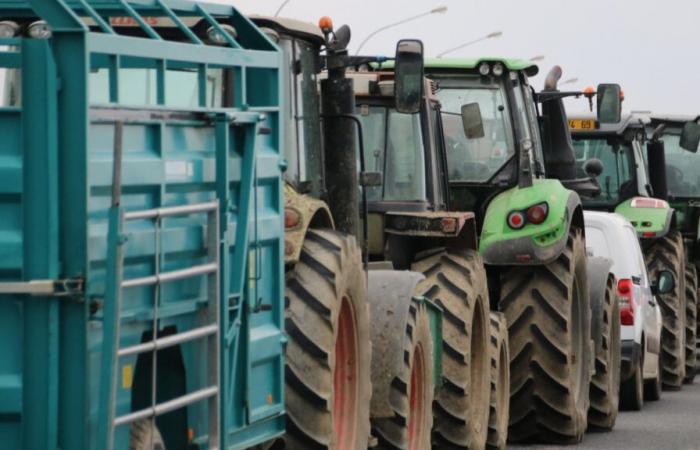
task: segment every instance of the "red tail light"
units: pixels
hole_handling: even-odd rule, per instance
[[[536,224],[540,224],[544,222],[547,216],[548,211],[548,207],[547,203],[541,203],[543,204],[538,204],[531,207],[527,210],[527,216],[529,223]]]
[[[634,325],[634,317],[635,313],[633,295],[633,283],[631,279],[621,279],[618,283],[618,296],[620,309],[621,325]]]

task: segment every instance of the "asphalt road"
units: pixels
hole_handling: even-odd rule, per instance
[[[660,402],[646,402],[641,412],[620,412],[614,431],[603,433],[587,433],[581,445],[564,447],[566,449],[596,449],[615,450],[619,449],[650,450],[700,450],[700,377],[697,377],[694,385],[684,386],[683,390],[676,392],[663,391]],[[525,450],[546,449],[553,450],[563,448],[560,446],[509,446],[508,448]]]

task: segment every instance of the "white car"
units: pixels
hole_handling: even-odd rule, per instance
[[[617,292],[619,303],[621,326],[621,345],[622,359],[620,379],[620,406],[624,409],[640,410],[644,400],[658,400],[661,392],[660,351],[660,339],[662,323],[661,311],[655,296],[658,292],[669,292],[673,287],[675,281],[671,272],[666,271],[660,272],[658,280],[650,280],[647,271],[637,235],[631,224],[620,214],[589,211],[585,211],[584,216],[587,251],[594,256],[609,258],[614,262],[611,271],[617,279]]]

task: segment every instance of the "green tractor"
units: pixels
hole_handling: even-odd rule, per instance
[[[652,121],[648,113],[635,113],[623,116],[617,123],[602,124],[592,116],[582,116],[571,119],[570,123],[579,169],[592,157],[602,162],[602,172],[599,179],[603,180],[601,194],[584,202],[585,208],[619,213],[632,223],[641,242],[651,278],[662,270],[670,270],[678,281],[671,292],[658,295],[662,310],[663,325],[661,337],[661,365],[663,386],[668,389],[680,389],[683,383],[692,380],[695,370],[695,353],[697,286],[697,273],[695,267],[687,262],[683,231],[690,223],[680,210],[669,204],[669,183],[679,183],[678,173],[668,177],[665,162],[665,140],[673,142],[674,137],[664,136],[665,125],[656,120]],[[677,144],[674,155],[682,151]],[[678,131],[675,143],[681,135]]]
[[[587,261],[581,196],[598,192],[596,163],[592,161],[583,175],[577,174],[561,93],[555,88],[562,71],[556,70],[548,77],[545,91],[536,94],[527,80],[539,70],[532,62],[503,59],[436,59],[426,61],[426,71],[441,107],[439,116],[446,156],[445,171],[449,195],[445,200],[450,210],[475,211],[480,240],[479,249],[487,268],[491,306],[505,314],[509,336],[510,368],[510,408],[509,439],[513,441],[543,441],[561,444],[580,442],[588,424],[612,428],[617,411],[617,391],[612,373],[595,373],[594,377],[606,379],[604,391],[591,389],[594,356],[605,362],[617,356],[598,345],[600,337],[591,335],[592,318],[590,301],[611,308],[614,298],[609,288],[607,267],[602,277],[590,275]],[[592,287],[596,295],[589,295],[589,279],[604,280]],[[600,406],[600,410],[589,413],[589,405]],[[537,101],[542,104],[542,112],[538,112]]]

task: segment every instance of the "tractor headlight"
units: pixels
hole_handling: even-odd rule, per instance
[[[480,64],[478,69],[479,73],[483,76],[488,76],[491,70],[489,63],[484,62]]]
[[[207,38],[211,44],[221,46],[226,46],[228,42],[224,35],[217,28],[211,27],[207,30]],[[237,33],[234,27],[230,25],[226,24],[219,24],[219,27],[233,39],[237,39]]]
[[[15,36],[20,26],[16,22],[10,21],[4,20],[6,21],[0,21],[0,38],[11,38]]]
[[[29,25],[27,32],[28,36],[35,39],[49,39],[52,35],[51,29],[46,22],[42,20],[43,21],[36,21]]]

